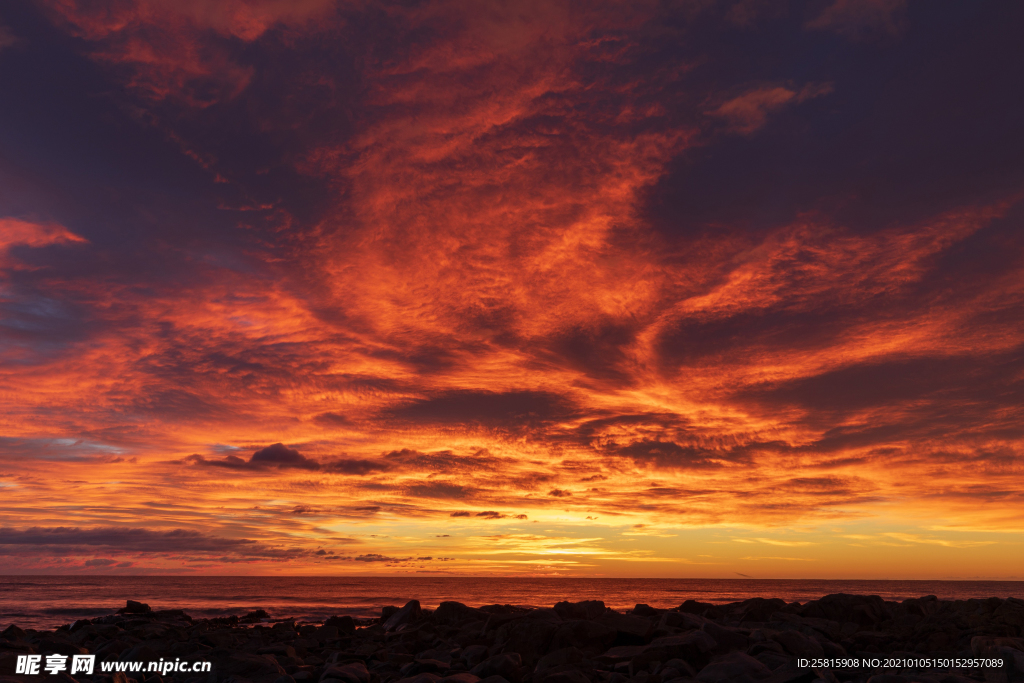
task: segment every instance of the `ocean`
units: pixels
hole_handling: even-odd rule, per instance
[[[436,608],[442,601],[453,600],[474,606],[498,603],[547,608],[562,600],[603,600],[607,606],[624,611],[642,602],[660,608],[674,607],[689,599],[718,604],[740,601],[752,597],[780,598],[803,603],[833,593],[876,594],[889,601],[934,594],[941,599],[1024,597],[1024,581],[759,580],[755,579],[651,579],[475,577],[192,577],[170,576],[0,576],[0,630],[10,622],[24,628],[50,629],[73,620],[109,614],[124,606],[127,598],[147,603],[155,609],[183,609],[193,617],[240,616],[257,609],[266,610],[272,619],[293,619],[305,622],[319,622],[332,615],[379,616],[382,606],[403,604],[417,598],[425,608]]]

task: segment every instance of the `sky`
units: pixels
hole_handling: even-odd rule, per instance
[[[0,5],[0,573],[423,575],[822,578],[1024,578],[1024,529],[1024,52],[1019,39],[1024,5],[1014,1],[891,0],[37,0]]]

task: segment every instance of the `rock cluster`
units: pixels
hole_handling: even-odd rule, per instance
[[[402,607],[384,607],[380,619],[333,617],[320,625],[271,620],[262,610],[239,618],[193,619],[180,610],[157,611],[132,600],[117,614],[76,622],[51,631],[22,630],[13,624],[0,634],[0,683],[49,680],[155,683],[203,683],[222,681],[261,683],[765,683],[913,683],[1024,682],[1024,601],[1017,599],[942,601],[930,596],[891,603],[874,596],[838,594],[803,604],[760,598],[719,606],[689,600],[669,611],[640,604],[624,614],[608,608],[601,601],[562,602],[543,610],[496,604],[477,608],[447,601],[431,612],[414,600]],[[94,675],[72,677],[67,673],[22,677],[14,674],[18,654],[97,654],[97,661],[210,661],[213,669],[208,674],[101,673],[98,663]],[[1002,659],[1002,666],[927,666],[929,659]],[[913,661],[924,666],[842,666],[842,660],[883,660]],[[832,660],[833,666],[815,665],[814,660]]]

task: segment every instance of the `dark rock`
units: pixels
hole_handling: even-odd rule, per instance
[[[472,645],[465,648],[462,653],[462,658],[470,668],[474,667],[488,657],[488,647],[481,645]]]
[[[479,677],[467,672],[460,672],[462,673],[453,674],[442,678],[443,683],[478,683]]]
[[[677,671],[679,675],[691,677],[695,676],[696,672],[690,664],[684,660],[673,658],[663,663],[661,669],[671,669]],[[671,679],[663,675],[662,678],[666,681]]]
[[[286,672],[276,661],[272,656],[218,648],[204,654],[204,659],[211,661],[213,670],[219,679],[223,680],[230,676],[235,676],[247,679],[255,683],[271,683]]]
[[[647,646],[615,646],[595,658],[599,662],[609,664],[614,664],[625,661],[629,661],[648,650]]]
[[[695,614],[709,618],[719,618],[721,615],[721,610],[713,604],[708,603],[704,603],[689,599],[680,605],[677,611],[688,613]]]
[[[448,663],[432,659],[418,659],[403,665],[399,672],[405,677],[412,676],[422,673],[435,673],[441,675],[446,675],[450,667]]]
[[[152,612],[151,608],[148,604],[131,600],[127,600],[126,607],[119,610],[119,613],[124,614],[143,614]]]
[[[335,680],[341,683],[370,683],[371,677],[364,663],[360,662],[354,662],[341,665],[328,667],[323,673],[320,678],[321,681]]]
[[[72,633],[74,633],[87,626],[91,625],[91,620],[87,619],[80,619],[73,622],[68,630]]]
[[[535,621],[519,620],[502,626],[496,633],[497,640],[505,642],[504,651],[517,653],[528,667],[532,667],[544,655],[553,647],[552,642],[561,622]],[[573,644],[569,642],[566,646]]]
[[[662,614],[659,624],[662,628],[667,628],[700,629],[704,624],[708,622],[708,619],[695,614],[683,612],[674,612],[670,611]]]
[[[537,672],[566,664],[576,664],[582,662],[584,658],[584,653],[576,647],[569,647],[556,650],[546,655],[537,663],[536,668]]]
[[[889,617],[885,602],[878,596],[870,596],[843,594],[832,594],[824,597],[819,600],[807,602],[800,610],[800,616],[827,619],[839,622],[854,622],[865,628],[873,628]]]
[[[819,658],[824,657],[824,651],[821,645],[811,638],[797,631],[791,630],[777,632],[771,636],[773,640],[781,645],[788,653],[799,657],[812,658]]]
[[[338,634],[351,635],[355,633],[356,627],[354,619],[350,616],[333,616],[324,621],[322,628],[331,627],[337,629]]]
[[[712,636],[716,642],[716,652],[720,654],[738,650],[744,651],[749,647],[750,643],[749,638],[732,628],[719,625],[713,622],[707,622],[702,626],[702,630]]]
[[[678,636],[669,636],[656,639],[639,654],[631,660],[634,670],[646,669],[650,663],[655,661],[664,662],[673,659],[679,659],[688,663],[696,670],[700,669],[709,661],[711,654],[718,646],[717,641],[707,633],[703,631],[694,630]]]
[[[28,636],[25,632],[14,624],[10,624],[3,632],[0,632],[0,636],[11,641],[23,640]]]
[[[418,600],[410,600],[406,605],[386,619],[383,623],[383,627],[386,632],[395,631],[401,627],[410,625],[422,618],[422,610]]]
[[[507,652],[489,658],[473,668],[470,673],[484,679],[493,676],[500,676],[513,683],[519,683],[522,660],[519,654],[512,652]]]
[[[564,619],[593,619],[605,613],[606,609],[605,605],[603,601],[585,601],[574,603],[564,601],[558,603],[554,606],[554,610]]]
[[[435,683],[441,679],[437,674],[427,673],[423,673],[410,677],[398,679],[397,683]]]
[[[702,683],[749,683],[762,680],[771,676],[771,671],[760,662],[744,653],[734,652],[723,656],[703,667],[695,678]]]
[[[637,603],[631,612],[634,615],[644,617],[659,617],[665,610],[658,609],[642,603]]]
[[[35,648],[42,654],[57,654],[70,656],[77,654],[87,654],[88,650],[78,646],[66,640],[50,637],[46,637],[38,641]]]
[[[518,613],[522,614],[531,611],[527,608],[507,604],[503,605],[493,604],[495,605],[486,605],[479,608],[482,612],[490,614],[511,614]]]
[[[566,622],[558,625],[552,637],[550,648],[554,649],[570,647],[575,647],[590,655],[596,655],[605,651],[613,645],[618,632],[612,627],[604,623],[593,621],[578,620]]]
[[[618,614],[613,612],[598,617],[597,622],[613,627],[618,633],[614,645],[638,645],[648,642],[654,630],[654,622],[650,619],[633,615]]]
[[[591,683],[591,679],[586,674],[579,670],[573,669],[554,672],[545,672],[542,674],[535,675],[534,680],[538,683]]]
[[[316,630],[316,635],[319,640],[324,641],[335,640],[339,638],[340,634],[340,630],[334,625],[323,625]]]
[[[486,620],[487,613],[458,602],[451,601],[441,602],[438,608],[434,613],[434,618],[438,623],[447,624],[457,624],[469,621],[480,620]]]
[[[258,654],[271,654],[279,657],[283,656],[292,658],[296,657],[296,652],[293,646],[282,643],[275,644],[259,648],[257,651]]]
[[[263,609],[259,609],[248,613],[243,618],[239,619],[239,623],[258,623],[265,619],[269,619],[270,615]]]
[[[494,675],[481,680],[480,683],[511,683],[500,675]]]

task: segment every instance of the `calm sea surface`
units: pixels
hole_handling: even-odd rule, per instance
[[[383,605],[402,605],[410,599],[418,599],[424,607],[435,608],[441,601],[454,600],[475,606],[497,603],[549,607],[562,600],[602,599],[609,607],[622,610],[643,602],[661,608],[677,606],[687,599],[721,604],[756,597],[777,597],[802,603],[832,593],[876,594],[890,601],[933,594],[942,599],[1002,597],[1024,597],[1024,581],[888,581],[712,579],[606,579],[463,577],[425,578],[298,577],[132,577],[0,576],[0,630],[10,623],[33,628],[51,628],[73,620],[108,614],[124,606],[127,598],[149,603],[154,609],[183,609],[196,618],[241,614],[261,608],[275,618],[292,618],[302,621],[319,621],[333,615],[378,616]]]

